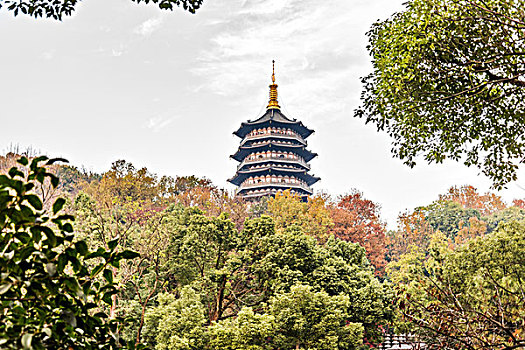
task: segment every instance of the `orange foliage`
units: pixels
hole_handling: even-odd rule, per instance
[[[330,233],[341,239],[359,244],[365,248],[369,260],[376,269],[376,274],[383,275],[386,264],[385,256],[386,252],[386,246],[385,225],[380,221],[379,214],[379,207],[373,202],[363,198],[362,193],[356,191],[351,194],[341,197],[336,205],[331,210],[331,215],[334,225],[330,230]]]
[[[525,210],[525,199],[517,199],[513,200],[513,206],[520,208]]]
[[[458,203],[467,209],[477,209],[483,216],[489,215],[506,208],[506,206],[501,197],[489,192],[482,195],[478,193],[477,189],[475,187],[468,185],[458,187],[451,187],[446,195],[439,195],[439,200],[448,201],[453,201]]]
[[[389,246],[390,259],[394,261],[398,260],[400,256],[409,252],[410,250],[410,246],[415,246],[425,250],[427,249],[430,242],[430,237],[433,231],[431,227],[426,220],[424,213],[420,210],[416,210],[412,213],[405,213],[400,215],[398,219],[398,230],[391,235],[388,242]]]
[[[483,221],[475,217],[469,217],[469,225],[464,225],[461,222],[461,227],[454,240],[456,245],[461,245],[476,237],[484,236],[487,230],[487,224]]]

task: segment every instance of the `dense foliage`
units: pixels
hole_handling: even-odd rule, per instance
[[[16,16],[21,13],[36,18],[43,17],[52,18],[56,20],[61,20],[65,16],[69,16],[74,12],[76,5],[82,0],[29,0],[25,1],[15,0],[0,0],[0,9],[4,7],[13,12],[14,16]],[[191,13],[195,13],[199,9],[203,2],[203,0],[132,0],[132,2],[150,4],[148,3],[156,4],[160,9],[171,10],[177,7],[183,7],[183,9]]]
[[[523,276],[525,272],[525,223],[514,222],[501,225],[495,232],[485,237],[474,239],[454,250],[449,249],[443,236],[435,236],[426,258],[422,251],[414,251],[402,257],[398,262],[391,265],[390,276],[399,289],[399,311],[409,330],[417,330],[426,344],[437,349],[515,349],[525,347],[525,301]]]
[[[374,24],[368,34],[370,41],[369,50],[373,58],[374,71],[363,80],[364,86],[362,105],[356,112],[357,116],[366,118],[366,122],[376,124],[379,130],[386,130],[394,139],[393,153],[411,167],[415,165],[417,157],[423,155],[426,161],[439,163],[446,159],[461,160],[467,165],[477,166],[492,180],[497,189],[516,178],[517,167],[525,155],[525,62],[523,58],[525,47],[525,19],[523,13],[525,2],[521,0],[411,0],[406,3],[406,9],[385,21]]]
[[[57,188],[60,179],[38,164],[45,161],[48,166],[58,160],[41,157],[32,160],[25,172],[13,166],[6,175],[0,175],[0,314],[0,344],[1,348],[18,349],[78,348],[91,349],[113,349],[126,347],[125,343],[118,335],[118,326],[125,321],[121,318],[109,318],[105,311],[106,305],[111,303],[111,297],[117,292],[111,268],[118,267],[121,260],[136,258],[138,254],[128,250],[117,252],[115,239],[107,244],[109,249],[100,248],[95,251],[90,251],[85,241],[75,239],[72,223],[73,216],[61,212],[66,200],[58,198],[49,210],[45,210],[41,196],[35,195],[34,188],[49,181],[51,187]],[[27,158],[20,158],[20,165],[27,166],[29,162]],[[129,348],[136,348],[132,342]]]
[[[519,296],[523,245],[525,211],[519,198],[509,206],[493,193],[480,194],[471,186],[453,187],[434,202],[400,215],[398,230],[387,232],[377,205],[355,190],[334,200],[324,194],[304,201],[287,191],[255,203],[245,203],[198,177],[162,177],[119,160],[104,174],[96,174],[41,158],[30,160],[22,158],[17,168],[12,154],[0,159],[0,212],[2,216],[2,241],[0,297],[4,322],[0,326],[1,347],[49,348],[59,344],[87,348],[145,347],[159,349],[269,349],[365,349],[380,343],[388,328],[415,334],[429,346],[444,349],[484,349],[522,345],[523,298]],[[504,318],[501,327],[491,328],[491,316]]]

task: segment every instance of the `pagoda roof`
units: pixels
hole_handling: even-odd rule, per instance
[[[271,164],[267,165],[263,166],[252,169],[248,169],[239,171],[235,174],[236,175],[227,181],[237,186],[238,186],[247,178],[251,176],[255,176],[268,175],[294,176],[306,182],[310,186],[314,184],[321,179],[310,174],[305,170],[297,168],[288,168],[277,165]]]
[[[279,151],[292,152],[298,155],[308,162],[318,155],[306,149],[303,145],[298,144],[292,145],[288,144],[284,144],[273,141],[266,142],[254,145],[246,145],[240,146],[237,152],[230,157],[240,162],[246,157],[252,153],[259,151],[274,150]]]
[[[270,158],[258,158],[250,160],[245,159],[237,166],[237,171],[243,171],[247,170],[251,166],[262,166],[274,164],[280,165],[278,164],[289,165],[294,166],[309,171],[311,166],[303,160],[272,157]]]
[[[287,118],[279,109],[275,108],[269,108],[261,117],[253,121],[243,122],[238,130],[233,133],[240,138],[244,138],[249,132],[266,124],[274,124],[290,128],[294,130],[304,139],[311,135],[314,131],[308,128],[302,124],[302,122],[292,119]]]

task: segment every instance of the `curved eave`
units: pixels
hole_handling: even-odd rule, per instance
[[[239,164],[237,171],[242,171],[247,170],[250,166],[257,165],[265,164],[272,165],[277,165],[277,166],[281,164],[286,165],[291,165],[302,168],[303,169],[307,171],[310,171],[310,166],[306,163],[302,163],[295,160],[290,160],[286,161],[285,159],[283,160],[272,158],[274,159],[261,159]]]
[[[233,134],[241,138],[243,138],[250,132],[254,129],[263,127],[267,125],[287,127],[289,127],[294,130],[305,139],[313,133],[314,131],[310,129],[303,125],[300,121],[288,119],[279,109],[268,109],[264,115],[254,121],[250,121],[241,123],[241,127],[236,131]]]
[[[241,141],[240,145],[242,146],[246,144],[251,142],[264,141],[276,141],[274,142],[283,141],[290,141],[297,142],[302,145],[307,146],[307,142],[298,135],[291,135],[274,133],[272,134],[264,134],[246,137]]]
[[[254,152],[271,150],[293,152],[298,155],[302,157],[306,162],[308,162],[317,156],[317,153],[314,153],[306,149],[301,145],[282,145],[271,143],[272,148],[269,144],[264,144],[253,146],[241,146],[235,154],[230,156],[232,158],[239,162],[243,161],[247,156]]]
[[[289,169],[280,167],[270,166],[267,167],[261,167],[261,168],[242,171],[238,171],[232,178],[228,179],[229,182],[237,186],[241,185],[243,181],[251,176],[273,175],[290,176],[294,176],[306,182],[310,186],[314,184],[321,179],[310,174],[306,170],[296,169]]]

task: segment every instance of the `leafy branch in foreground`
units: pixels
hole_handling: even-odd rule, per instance
[[[525,37],[524,0],[410,0],[405,11],[397,13],[388,20],[374,24],[368,34],[370,42],[368,49],[373,58],[373,72],[363,80],[362,106],[354,112],[357,117],[366,117],[366,123],[375,124],[380,131],[384,130],[394,139],[392,153],[413,168],[419,155],[429,162],[441,163],[447,158],[480,168],[493,182],[493,186],[498,189],[517,178],[517,166],[525,160]]]
[[[117,241],[108,242],[108,250],[101,248],[91,253],[84,240],[76,240],[72,223],[75,217],[61,212],[66,200],[59,197],[48,211],[44,209],[42,199],[33,192],[36,186],[47,181],[54,187],[58,187],[59,179],[45,168],[59,160],[40,156],[30,162],[25,156],[17,162],[30,169],[11,168],[7,175],[0,175],[0,314],[2,318],[0,325],[0,347],[10,349],[82,348],[91,349],[141,348],[133,343],[125,344],[119,337],[119,328],[125,320],[119,318],[109,318],[105,310],[111,305],[111,296],[118,292],[113,281],[112,268],[118,268],[120,260],[137,258],[138,254],[131,251],[116,251]],[[93,267],[87,264],[93,258]]]
[[[36,18],[43,17],[52,18],[56,20],[62,20],[63,16],[70,16],[75,9],[75,6],[82,0],[29,0],[25,1],[21,0],[0,0],[0,8],[5,7],[16,16],[20,13]],[[203,2],[203,0],[132,0],[133,2],[149,4],[149,3],[156,4],[161,9],[168,10],[172,10],[176,7],[181,7],[185,10],[191,13],[195,13],[199,9]]]

